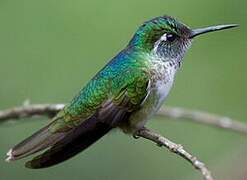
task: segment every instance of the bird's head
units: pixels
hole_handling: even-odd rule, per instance
[[[146,22],[141,26],[140,26],[132,39],[129,44],[130,46],[134,46],[148,52],[151,52],[163,57],[163,58],[168,60],[173,59],[181,60],[187,50],[190,46],[193,38],[199,35],[210,32],[215,31],[236,27],[236,24],[224,25],[212,26],[204,28],[196,29],[192,29],[187,26],[174,18],[169,16],[160,16]]]

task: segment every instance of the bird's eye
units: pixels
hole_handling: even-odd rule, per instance
[[[170,42],[173,42],[177,37],[178,36],[172,33],[168,33],[167,35],[166,33],[166,40]]]

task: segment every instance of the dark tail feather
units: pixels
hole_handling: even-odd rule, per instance
[[[39,155],[32,160],[26,163],[26,167],[36,169],[42,168],[46,168],[57,164],[62,162],[72,157],[80,152],[84,150],[103,136],[113,128],[108,125],[100,122],[94,117],[92,117],[84,122],[78,127],[74,130],[69,133],[61,140],[56,143],[49,149],[43,153],[44,154]]]
[[[49,125],[47,125],[47,126],[41,129],[28,138],[23,141],[15,146],[12,149],[11,148],[7,154],[8,158],[5,160],[10,161],[12,161],[20,159],[30,155],[47,148],[51,146],[60,140],[64,137],[66,133],[57,133],[53,134],[47,129],[49,129]]]

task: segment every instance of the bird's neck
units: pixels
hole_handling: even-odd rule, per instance
[[[177,69],[181,66],[183,57],[185,52],[181,54],[172,53],[174,54],[172,54],[167,52],[165,48],[161,46],[155,45],[151,50],[141,46],[134,44],[136,45],[131,44],[130,46],[130,43],[127,47],[133,50],[139,54],[141,55],[141,54],[145,56],[146,54],[148,58],[147,59],[152,62],[155,63],[168,63],[173,65],[176,66],[176,70]]]
[[[170,67],[174,67],[175,69],[179,69],[181,67],[182,63],[182,58],[176,58],[164,56],[166,55],[162,52],[160,51],[158,52],[154,50],[147,54],[149,54],[149,61],[153,64],[165,64],[165,66]]]

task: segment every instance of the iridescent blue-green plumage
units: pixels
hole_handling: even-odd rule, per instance
[[[215,26],[214,29],[211,28],[192,30],[172,17],[166,16],[161,16],[146,22],[140,27],[134,35],[129,44],[100,71],[88,83],[70,103],[54,117],[52,122],[40,130],[11,149],[8,153],[8,161],[20,159],[40,151],[47,150],[25,164],[30,168],[45,168],[57,164],[66,160],[87,148],[107,133],[113,128],[120,127],[125,133],[132,133],[143,127],[145,123],[160,107],[171,89],[176,70],[180,67],[183,56],[191,43],[191,39],[199,34],[220,29],[233,27],[233,25],[223,26]]]
[[[146,61],[144,55],[139,53],[138,49],[132,48],[126,48],[121,52],[98,73],[88,84],[85,88],[80,91],[80,92],[73,100],[65,109],[64,112],[76,117],[77,116],[82,116],[85,118],[91,115],[93,110],[94,111],[99,108],[103,102],[110,98],[114,102],[118,103],[118,98],[123,94],[120,94],[126,91],[127,95],[130,99],[133,104],[139,104],[142,98],[140,94],[144,93],[142,89],[138,89],[146,85],[145,83],[149,76],[148,71],[149,65]]]

